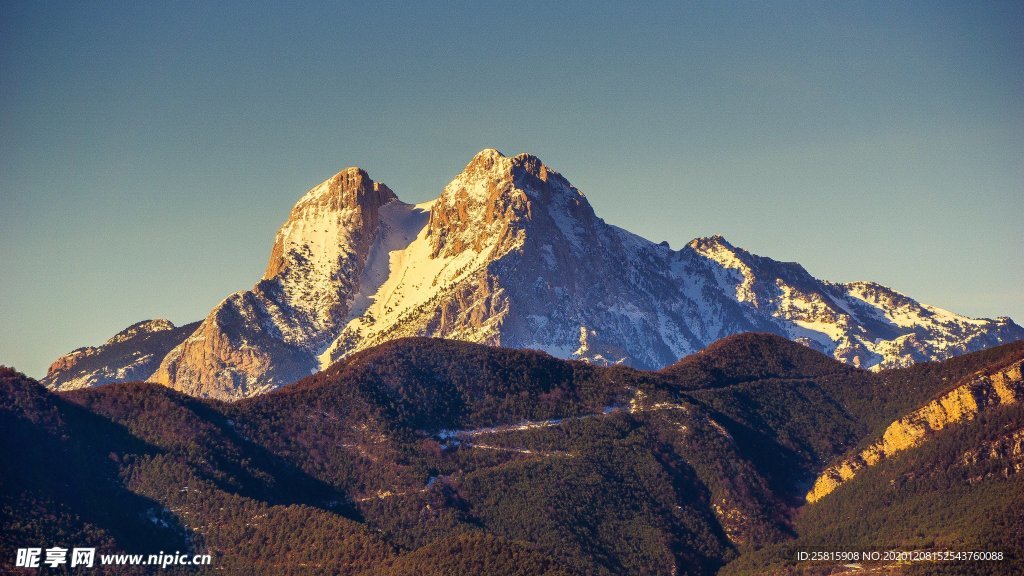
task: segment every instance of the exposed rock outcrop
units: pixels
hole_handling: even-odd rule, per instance
[[[831,493],[843,483],[851,479],[863,468],[875,465],[882,460],[926,442],[930,436],[952,424],[973,419],[982,411],[1004,405],[1014,404],[1024,399],[1024,378],[1022,374],[1023,361],[1017,361],[1009,366],[991,373],[974,375],[955,388],[889,425],[880,439],[857,454],[847,458],[825,470],[817,479],[806,498],[808,502],[815,502]]]

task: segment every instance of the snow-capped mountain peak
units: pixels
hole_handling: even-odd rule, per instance
[[[348,168],[303,194],[276,235],[265,275],[252,289],[226,297],[190,335],[165,353],[149,379],[201,396],[236,398],[260,393],[316,371],[356,351],[400,337],[426,335],[509,347],[542,349],[558,357],[659,369],[730,334],[753,331],[779,334],[854,365],[873,369],[947,357],[1024,337],[1024,330],[1008,319],[972,319],[921,303],[883,286],[867,282],[840,284],[817,280],[800,265],[757,256],[717,236],[695,239],[676,252],[607,223],[596,215],[585,196],[565,178],[529,153],[509,157],[487,148],[476,155],[433,201],[410,206],[359,168]],[[75,382],[98,383],[106,377],[79,377]],[[58,374],[50,384],[62,385]]]

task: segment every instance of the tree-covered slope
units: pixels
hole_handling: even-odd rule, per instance
[[[542,353],[423,338],[398,340],[354,354],[325,371],[262,396],[233,403],[199,400],[155,384],[120,384],[57,394],[10,370],[3,372],[4,467],[2,476],[4,552],[36,542],[87,542],[111,550],[192,550],[213,555],[213,570],[254,570],[260,573],[385,574],[702,574],[805,570],[791,562],[793,546],[1008,547],[1020,543],[1018,464],[1014,464],[1022,413],[1011,405],[942,431],[929,441],[864,471],[819,502],[807,506],[803,498],[821,471],[867,445],[892,422],[979,372],[1008,366],[1024,357],[1024,344],[1014,344],[934,364],[874,373],[853,368],[776,336],[749,333],[729,338],[658,373],[559,360]],[[78,473],[54,474],[54,462],[70,463]]]

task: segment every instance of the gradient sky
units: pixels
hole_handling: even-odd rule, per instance
[[[728,2],[647,4],[543,2],[332,5],[242,2],[4,2],[0,17],[0,361],[38,377],[55,357],[81,345],[97,344],[137,320],[163,316],[179,324],[201,318],[228,293],[251,287],[265,266],[275,231],[301,193],[346,166],[359,165],[410,202],[431,199],[482,148],[534,153],[573,182],[607,221],[677,248],[694,237],[718,233],[756,254],[800,262],[815,276],[835,281],[873,279],[931,304],[975,316],[1007,315],[1024,320],[1024,2],[808,2]]]

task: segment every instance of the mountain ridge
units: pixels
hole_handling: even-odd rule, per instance
[[[430,336],[515,348],[542,349],[559,358],[576,358],[603,365],[622,363],[642,368],[662,368],[732,333],[772,332],[855,366],[878,369],[935,360],[1023,338],[1024,330],[1008,318],[972,319],[921,303],[889,288],[870,282],[836,283],[815,279],[800,265],[755,255],[717,236],[694,239],[677,251],[640,237],[598,218],[582,191],[530,153],[508,156],[487,148],[476,155],[435,200],[417,205],[403,203],[393,191],[358,168],[347,168],[304,194],[276,235],[264,277],[251,289],[236,293],[219,303],[193,333],[167,352],[147,379],[199,396],[232,399],[256,395],[315,372],[356,351],[404,336]],[[47,375],[45,383],[60,390],[118,381],[116,365],[97,375],[73,373],[74,358],[64,357],[66,366]]]

